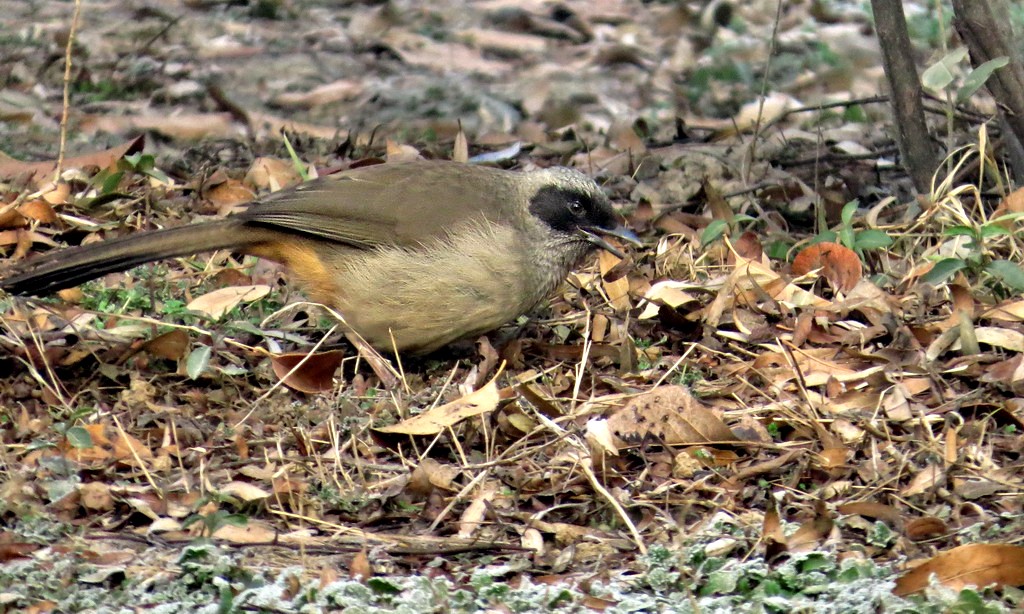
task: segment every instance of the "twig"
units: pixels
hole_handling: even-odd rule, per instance
[[[72,51],[80,16],[81,0],[75,0],[71,26],[69,30],[65,51],[65,69],[63,79],[63,94],[62,111],[60,125],[59,150],[54,181],[58,181],[62,173],[66,149],[67,124],[68,120],[70,103],[70,92],[72,57]]]

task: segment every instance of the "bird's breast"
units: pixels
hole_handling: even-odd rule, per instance
[[[522,230],[481,221],[466,224],[447,236],[413,247],[386,247],[373,250],[339,252],[330,268],[337,271],[337,300],[332,301],[345,318],[350,327],[378,348],[426,353],[460,338],[484,333],[517,318],[549,295],[565,277],[569,267],[558,258],[548,258]]]

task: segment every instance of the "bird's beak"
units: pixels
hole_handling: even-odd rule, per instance
[[[611,253],[620,258],[625,258],[625,254],[619,249],[607,241],[604,237],[609,236],[615,237],[627,242],[635,246],[641,246],[642,244],[636,234],[631,230],[623,226],[610,229],[592,226],[590,227],[580,227],[577,232],[586,240],[594,245]]]

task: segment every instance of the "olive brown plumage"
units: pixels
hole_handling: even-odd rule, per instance
[[[344,316],[349,327],[378,349],[425,353],[460,338],[489,331],[532,309],[561,283],[572,266],[595,246],[618,251],[603,239],[604,234],[635,241],[633,234],[619,226],[609,201],[594,181],[572,169],[553,168],[521,173],[444,161],[419,161],[362,167],[311,181],[251,203],[244,210],[219,220],[139,233],[77,247],[53,251],[25,262],[0,282],[0,288],[12,294],[42,295],[147,262],[225,248],[282,262],[311,299],[333,307]]]

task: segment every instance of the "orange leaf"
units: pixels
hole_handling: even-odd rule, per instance
[[[833,287],[845,293],[853,289],[862,276],[862,265],[856,253],[844,246],[829,242],[821,242],[802,250],[795,258],[791,269],[794,275],[800,276],[820,268],[823,276],[831,283]]]
[[[939,582],[954,590],[959,590],[969,585],[984,587],[994,584],[998,586],[1024,586],[1024,547],[1011,545],[991,544],[968,544],[939,554],[913,569],[898,579],[893,593],[899,596],[906,596],[922,590],[927,587],[931,575],[935,574]]]

